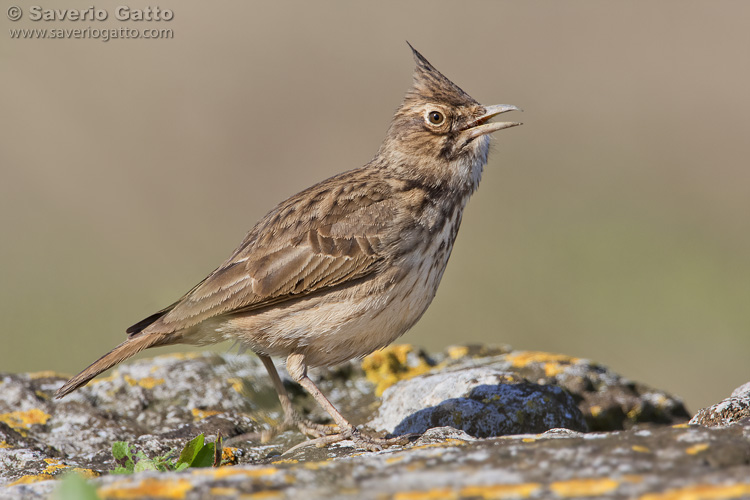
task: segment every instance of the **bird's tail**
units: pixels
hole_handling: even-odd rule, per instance
[[[130,338],[113,349],[90,365],[80,373],[66,382],[61,388],[56,391],[55,397],[59,399],[87,383],[93,378],[102,372],[123,361],[143,350],[152,347],[165,344],[165,335],[157,334],[142,334]]]

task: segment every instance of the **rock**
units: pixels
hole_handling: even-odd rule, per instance
[[[552,428],[562,427],[583,431],[587,430],[583,416],[572,397],[558,386],[533,384],[514,374],[483,368],[474,368],[458,370],[454,368],[419,376],[399,382],[385,391],[378,416],[367,424],[370,428],[383,429],[395,435],[414,433],[420,434],[433,427],[451,426],[476,437],[488,437],[513,434],[540,433]]]
[[[0,464],[9,466],[0,473],[0,480],[5,482],[27,477],[44,479],[71,468],[80,469],[88,474],[99,474],[115,467],[110,451],[114,441],[127,441],[151,456],[167,453],[171,449],[179,449],[191,438],[202,432],[215,436],[219,432],[228,436],[270,427],[266,420],[273,421],[278,415],[276,395],[260,364],[245,356],[200,354],[196,355],[170,355],[124,364],[107,377],[103,377],[59,401],[51,397],[65,379],[60,374],[44,373],[0,376]],[[244,385],[247,380],[255,381],[252,387]],[[261,405],[266,401],[271,401],[267,409]]]
[[[678,398],[630,381],[592,362],[560,355],[511,350],[505,347],[459,346],[433,356],[410,346],[393,346],[360,362],[352,362],[330,370],[311,370],[312,375],[326,395],[356,426],[368,423],[379,431],[406,432],[412,430],[427,431],[413,443],[380,453],[362,453],[346,441],[321,449],[309,445],[281,458],[280,453],[305,440],[298,432],[285,432],[267,443],[259,443],[259,434],[272,428],[282,417],[276,394],[259,360],[251,355],[217,354],[169,355],[126,363],[61,401],[51,397],[66,377],[51,373],[0,375],[0,484],[8,485],[0,493],[41,498],[55,485],[46,481],[72,469],[92,478],[103,493],[121,485],[148,490],[144,484],[184,491],[175,498],[202,498],[226,483],[227,491],[278,491],[280,495],[294,496],[288,481],[294,481],[310,495],[327,494],[339,487],[362,488],[372,473],[373,491],[410,491],[382,473],[393,473],[389,459],[418,465],[432,461],[427,450],[438,447],[455,456],[515,453],[539,441],[553,449],[587,441],[596,435],[549,429],[562,426],[580,431],[588,428],[610,430],[681,422],[688,415]],[[126,478],[106,475],[116,466],[111,455],[112,442],[125,441],[150,457],[181,449],[187,441],[202,432],[212,439],[220,432],[226,440],[248,433],[252,436],[225,448],[227,461],[241,466],[176,474],[141,474]],[[325,423],[329,419],[300,387],[284,379],[295,405],[311,418]],[[500,477],[512,478],[503,474],[498,457],[484,463]],[[595,438],[629,441],[636,431]],[[418,477],[392,476],[418,490]],[[486,438],[524,432],[521,441]],[[317,468],[327,470],[338,482],[326,484]],[[472,482],[470,473],[462,484],[488,484],[489,479]],[[398,397],[407,387],[413,396]],[[249,483],[244,486],[235,483],[242,478]],[[387,392],[381,403],[380,391]]]
[[[432,429],[411,446],[374,453],[354,453],[342,458],[313,460],[271,459],[261,464],[246,464],[215,469],[189,469],[182,472],[156,473],[148,472],[127,476],[104,476],[91,480],[101,498],[167,498],[193,500],[207,499],[270,498],[278,499],[327,498],[344,500],[389,498],[410,499],[596,498],[601,499],[636,498],[654,500],[670,499],[747,498],[750,494],[750,427],[737,425],[723,428],[709,428],[683,425],[649,429],[583,434],[569,432],[476,439],[447,428]],[[0,488],[0,500],[45,499],[58,487],[59,481],[44,481]]]
[[[706,408],[701,409],[688,423],[710,427],[726,426],[746,421],[750,421],[750,383],[746,383],[733,391],[731,396],[718,403]]]
[[[750,397],[750,382],[748,382],[737,388],[732,392],[731,397]]]
[[[572,396],[584,416],[589,429],[593,431],[626,429],[645,424],[674,424],[687,421],[690,417],[681,400],[664,392],[630,380],[615,373],[603,366],[585,359],[556,354],[531,351],[513,351],[506,347],[468,346],[456,346],[448,348],[445,353],[430,356],[422,351],[411,349],[406,346],[398,346],[393,350],[389,349],[372,355],[363,364],[369,380],[376,385],[378,394],[385,394],[385,390],[398,381],[438,372],[455,373],[470,369],[480,369],[513,374],[537,385],[562,387]],[[423,408],[411,407],[415,411]]]

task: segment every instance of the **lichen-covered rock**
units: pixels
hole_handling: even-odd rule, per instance
[[[710,427],[725,426],[734,424],[745,421],[750,421],[750,383],[746,383],[733,391],[731,396],[716,404],[702,409],[690,420],[690,424],[700,425]]]
[[[36,480],[50,477],[71,468],[85,470],[94,475],[114,468],[111,447],[114,441],[128,441],[150,456],[163,454],[179,447],[199,433],[233,435],[269,427],[276,417],[273,404],[267,413],[257,401],[275,401],[275,393],[258,362],[247,356],[199,354],[195,355],[170,355],[124,364],[107,377],[100,378],[62,400],[52,400],[52,395],[65,379],[60,375],[48,372],[0,376],[0,464],[4,465],[0,474],[0,482],[11,482],[26,477]],[[258,379],[253,388],[245,387],[243,381]]]
[[[452,346],[443,353],[432,355],[400,345],[395,354],[389,349],[378,355],[380,359],[386,358],[389,362],[376,365],[377,369],[366,370],[369,378],[382,392],[398,381],[434,372],[459,371],[476,368],[508,373],[512,373],[538,385],[563,387],[573,397],[584,416],[589,430],[596,431],[628,429],[641,424],[674,424],[687,421],[690,417],[681,400],[664,392],[625,378],[601,365],[585,359],[556,354],[532,351],[513,351],[509,347],[475,346]],[[383,364],[391,369],[385,371]]]
[[[110,450],[114,441],[125,441],[152,457],[180,447],[201,432],[211,439],[221,432],[233,464],[263,464],[278,459],[280,454],[306,439],[298,432],[288,431],[263,444],[259,441],[260,433],[271,429],[282,417],[276,394],[260,361],[251,355],[201,353],[190,355],[169,355],[127,363],[62,400],[51,399],[66,377],[52,373],[0,375],[0,484],[29,484],[53,478],[73,468],[89,476],[109,473],[115,466]],[[580,430],[571,401],[576,402],[593,429],[621,427],[640,422],[676,422],[684,409],[676,398],[628,381],[594,363],[558,355],[514,351],[501,347],[455,347],[434,356],[409,346],[393,346],[360,362],[351,362],[330,370],[311,370],[311,374],[334,404],[358,426],[372,421],[378,412],[403,415],[393,425],[420,423],[421,428],[448,425],[469,431],[476,437],[501,433],[536,432],[563,424]],[[427,405],[437,408],[427,427],[420,407],[380,401],[379,392],[402,380],[434,377],[446,372],[469,388],[471,379],[491,381],[474,385],[462,393],[446,390]],[[283,459],[311,462],[351,458],[361,452],[345,442],[326,448],[304,447]],[[298,385],[284,379],[296,407],[312,419],[327,423],[328,417]],[[448,442],[470,442],[474,439],[461,431],[431,430],[406,450]],[[203,490],[190,486],[201,474],[175,478],[180,484],[189,478],[191,495],[201,499]],[[524,415],[527,426],[506,426],[512,416]],[[454,403],[463,399],[475,408],[475,412]],[[570,414],[572,424],[560,423],[562,414]],[[622,418],[601,418],[609,413],[620,412]],[[545,421],[544,414],[558,414],[553,420]],[[102,479],[109,489],[116,480]],[[385,423],[374,430],[385,431]]]
[[[450,426],[477,437],[487,437],[511,434],[540,433],[553,428],[563,427],[583,431],[587,430],[583,416],[572,397],[559,387],[534,384],[512,373],[496,371],[485,368],[474,368],[458,370],[454,367],[402,381],[392,386],[385,391],[378,416],[367,425],[375,429],[385,429],[395,435],[424,432],[433,427]]]
[[[306,498],[357,499],[448,499],[463,500],[517,498],[537,499],[574,498],[665,500],[670,499],[730,499],[750,497],[750,427],[738,425],[722,428],[679,425],[649,429],[586,434],[563,432],[476,439],[449,428],[432,429],[416,442],[405,448],[397,448],[375,453],[355,453],[336,459],[304,460],[274,458],[259,464],[165,473],[144,473],[128,476],[104,476],[91,480],[101,498],[166,498],[187,500],[257,498],[292,499]],[[0,487],[0,500],[46,500],[58,485],[59,480]]]

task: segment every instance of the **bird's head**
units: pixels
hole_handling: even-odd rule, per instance
[[[380,153],[389,157],[388,161],[391,167],[407,170],[424,177],[429,182],[429,177],[436,176],[432,183],[444,182],[448,173],[455,182],[467,183],[472,192],[477,187],[489,150],[489,133],[521,124],[514,122],[488,122],[491,118],[505,112],[520,109],[512,105],[482,105],[457,86],[431,65],[419,52],[409,45],[413,52],[416,64],[412,85],[394,116]]]

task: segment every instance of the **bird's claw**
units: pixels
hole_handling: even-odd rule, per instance
[[[407,434],[390,438],[380,438],[369,436],[360,432],[357,428],[353,427],[344,431],[326,435],[301,443],[284,452],[283,455],[288,455],[299,449],[309,446],[322,447],[335,443],[349,440],[353,442],[356,448],[363,449],[369,451],[381,451],[385,448],[393,446],[402,446],[407,444],[418,437],[420,434]]]

